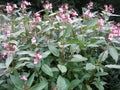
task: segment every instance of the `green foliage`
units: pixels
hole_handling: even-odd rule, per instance
[[[99,14],[103,16],[101,17],[97,16],[98,12],[94,12],[92,13],[90,8],[83,8],[83,15],[79,16],[72,16],[70,9],[65,9],[62,14],[65,15],[65,18],[59,15],[62,13],[59,11],[55,11],[53,12],[51,8],[40,11],[32,15],[31,11],[29,12],[22,8],[18,8],[5,15],[1,14],[0,18],[4,18],[4,22],[0,26],[0,56],[0,86],[0,90],[41,90],[55,90],[53,89],[62,90],[106,90],[108,84],[112,86],[112,82],[110,83],[106,80],[110,75],[112,73],[111,69],[120,69],[119,60],[120,43],[116,36],[117,35],[110,27],[116,26],[115,30],[119,30],[120,28],[116,25],[109,21],[109,15],[113,15],[108,11],[103,11]],[[41,18],[39,13],[43,11],[46,13]],[[113,37],[109,37],[112,33]],[[114,88],[110,89],[114,90]]]

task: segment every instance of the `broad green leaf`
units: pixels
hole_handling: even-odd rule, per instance
[[[71,62],[79,62],[89,60],[87,58],[82,56],[83,55],[74,55],[72,59],[71,58]]]
[[[105,61],[107,59],[108,55],[108,50],[107,50],[103,52],[102,52],[99,57],[100,62],[101,61]]]
[[[85,69],[87,70],[91,70],[95,69],[95,65],[94,65],[91,63],[87,63]]]
[[[88,28],[92,27],[96,25],[98,20],[97,18],[94,18],[87,21],[87,28]]]
[[[30,59],[30,57],[23,57],[18,60],[19,61],[29,61]]]
[[[116,69],[120,69],[120,65],[105,65],[105,67]]]
[[[20,30],[16,32],[11,34],[12,37],[16,37],[25,32],[24,30]]]
[[[27,86],[29,86],[29,88],[32,84],[34,80],[35,74],[33,73],[30,77],[27,82]]]
[[[44,89],[48,84],[49,83],[45,80],[41,80],[43,81],[40,81],[40,83],[36,84],[31,88],[29,89],[32,90],[44,90]]]
[[[44,58],[48,57],[48,56],[50,53],[50,51],[47,51],[42,54],[42,58]]]
[[[24,83],[22,80],[21,81],[19,76],[10,75],[10,78],[13,83],[18,90],[23,90],[22,87],[24,84]]]
[[[18,45],[18,42],[14,40],[12,40],[8,42],[16,45]]]
[[[0,80],[0,84],[2,84],[4,81],[5,80]]]
[[[95,76],[105,76],[109,74],[106,72],[98,72],[98,74],[97,72]]]
[[[13,60],[13,56],[8,55],[8,56],[5,63],[7,68],[8,68],[10,64],[11,64]]]
[[[6,65],[4,63],[0,63],[0,69],[6,68]]]
[[[19,63],[14,67],[17,69],[21,67],[23,67],[27,64],[31,62],[25,62],[23,63]]]
[[[48,47],[50,51],[54,56],[59,57],[59,51],[54,45],[50,44],[49,43]]]
[[[63,73],[67,72],[67,68],[63,65],[58,64],[57,67],[58,65],[59,70]]]
[[[118,53],[116,49],[112,46],[110,46],[108,47],[109,53],[115,61],[117,64],[118,58]]]
[[[86,85],[87,89],[88,90],[94,90],[88,85]]]
[[[42,66],[42,71],[46,74],[52,77],[53,77],[53,73],[51,68],[46,64],[45,64],[43,65]]]
[[[19,51],[15,54],[22,55],[28,55],[34,57],[35,53],[34,55],[34,52],[30,51]]]
[[[57,80],[57,89],[60,90],[68,90],[68,86],[66,81],[65,78],[64,78],[61,76],[59,76]]]
[[[78,79],[74,79],[76,80],[72,80],[70,84],[69,89],[73,89],[79,85],[81,81]]]

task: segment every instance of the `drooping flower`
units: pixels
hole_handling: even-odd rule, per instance
[[[36,43],[36,38],[34,37],[33,36],[31,40],[32,44]]]
[[[52,4],[48,2],[47,3],[43,5],[44,9],[52,9]]]
[[[91,13],[88,9],[84,14],[85,17],[88,18],[92,18],[94,16],[93,13]]]
[[[14,51],[15,51],[19,48],[15,45],[12,46],[14,47],[12,47]]]
[[[13,9],[18,8],[16,4],[13,4]]]
[[[93,6],[93,2],[89,2],[87,5],[87,8],[91,9]]]
[[[22,76],[21,79],[23,81],[27,81],[27,78],[24,76]]]
[[[9,43],[3,43],[3,47],[7,50],[9,49],[10,45]]]
[[[71,10],[70,14],[74,17],[78,16],[78,13],[76,11],[72,10]]]
[[[33,15],[35,15],[35,22],[37,23],[41,21],[41,18],[39,12],[37,12]]]
[[[31,5],[31,3],[25,0],[25,2],[24,0],[21,4],[21,8],[23,9],[26,9],[27,6]]]
[[[13,8],[8,2],[6,8],[7,13],[11,13],[13,10]]]
[[[104,20],[103,19],[99,19],[98,22],[98,28],[101,29],[102,28],[104,24]]]
[[[114,7],[113,9],[112,5],[107,6],[109,5],[104,5],[105,10],[106,12],[110,12],[114,13]]]
[[[110,33],[108,37],[109,40],[113,40],[114,34]]]
[[[37,64],[42,57],[42,55],[40,54],[35,54],[34,63],[35,64]]]

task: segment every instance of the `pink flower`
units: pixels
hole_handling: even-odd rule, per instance
[[[88,18],[92,18],[94,16],[88,9],[84,14],[85,17]]]
[[[9,43],[3,43],[3,47],[7,50],[9,49],[10,45]]]
[[[33,15],[35,15],[35,22],[37,23],[41,21],[40,15],[39,12],[37,12]]]
[[[10,30],[9,32],[6,28],[4,31],[7,36],[10,37],[10,33],[11,35]]]
[[[100,30],[104,24],[104,20],[103,19],[99,19],[98,22],[98,26]]]
[[[44,9],[52,9],[52,4],[48,2],[48,3],[43,5]]]
[[[4,52],[2,55],[3,59],[4,58],[8,55],[8,52]]]
[[[27,81],[27,78],[24,76],[22,76],[21,79],[23,81]]]
[[[110,33],[108,37],[109,40],[113,40],[114,34]]]
[[[13,10],[13,8],[8,2],[6,8],[7,13],[11,13]]]
[[[65,20],[66,22],[71,24],[72,23],[72,19],[71,19],[69,14],[66,14],[65,16]]]
[[[39,63],[38,62],[42,57],[42,55],[40,54],[35,54],[34,63],[35,64]]]
[[[24,9],[26,9],[26,6],[32,5],[30,4],[32,3],[25,1],[24,0],[21,4],[21,8]]]
[[[32,44],[36,43],[36,38],[34,37],[33,36],[31,40]]]
[[[12,47],[14,51],[15,51],[19,48],[15,45],[12,46],[14,47]]]
[[[112,5],[107,6],[109,5],[104,5],[105,10],[106,12],[110,12],[114,13],[114,7],[113,9]]]
[[[77,12],[73,10],[70,11],[72,12],[70,12],[73,17],[74,17],[78,16]]]
[[[13,4],[13,8],[18,8],[16,4]]]
[[[64,10],[68,10],[69,6],[68,8],[68,4],[66,4],[63,6]]]
[[[87,6],[87,8],[91,9],[93,6],[93,2],[89,2]]]
[[[58,14],[61,20],[64,20],[65,18],[65,14],[61,12]]]
[[[61,6],[59,9],[59,12],[63,13],[64,11],[64,10]]]

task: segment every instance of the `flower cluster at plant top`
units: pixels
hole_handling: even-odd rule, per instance
[[[19,9],[16,4],[7,3],[6,8],[7,15],[1,15],[6,21],[0,27],[0,43],[3,43],[0,47],[1,50],[0,55],[0,59],[2,59],[3,65],[5,62],[5,71],[3,68],[3,72],[11,74],[9,79],[14,79],[12,77],[13,73],[17,73],[18,77],[17,79],[21,81],[22,86],[30,88],[43,79],[44,82],[48,80],[49,83],[55,84],[55,85],[49,87],[58,88],[60,87],[56,83],[56,78],[59,85],[59,79],[66,83],[66,80],[72,82],[60,77],[62,76],[67,78],[71,80],[73,77],[76,82],[76,77],[77,78],[82,76],[81,72],[87,75],[89,70],[91,71],[95,69],[97,74],[101,73],[104,71],[102,63],[108,58],[109,54],[114,58],[116,63],[118,59],[118,55],[115,56],[110,52],[111,46],[116,55],[117,51],[111,44],[115,37],[119,37],[120,33],[120,28],[119,24],[115,25],[110,21],[108,19],[107,13],[114,12],[114,8],[110,5],[104,5],[105,9],[101,12],[101,16],[98,16],[98,12],[92,12],[93,7],[94,9],[94,4],[95,3],[91,2],[87,4],[87,8],[83,8],[83,15],[79,16],[77,12],[73,9],[70,9],[69,5],[65,4],[58,7],[58,11],[52,11],[53,7],[51,3],[47,1],[43,5],[44,10],[41,10],[37,12],[27,12],[27,6],[31,6],[31,3],[26,1],[22,1]],[[84,77],[82,82],[87,82],[91,83],[91,79],[89,82],[89,78]],[[96,74],[94,81],[98,78]],[[41,12],[45,13],[42,17]],[[92,68],[87,68],[90,66]],[[58,77],[59,73],[61,75]],[[15,84],[13,80],[11,81]],[[63,90],[68,90],[67,88]],[[56,73],[57,71],[57,75],[55,75]],[[29,89],[24,89],[27,90]]]

